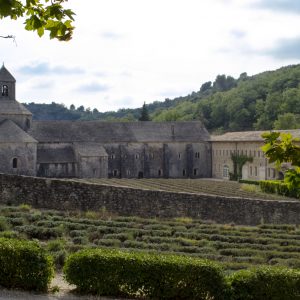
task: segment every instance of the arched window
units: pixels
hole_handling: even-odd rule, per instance
[[[14,168],[15,170],[18,166],[18,159],[17,158],[13,158],[12,163],[13,170]]]
[[[224,167],[223,165],[223,178],[229,178],[229,168],[226,164]]]
[[[2,88],[2,96],[8,96],[8,86],[7,85],[3,85]]]

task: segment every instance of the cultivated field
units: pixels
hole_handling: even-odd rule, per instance
[[[213,195],[241,197],[248,198],[265,199],[274,200],[278,199],[287,200],[292,200],[289,198],[273,194],[268,194],[261,192],[258,186],[246,184],[241,184],[237,182],[208,179],[98,179],[92,178],[94,179],[80,179],[76,181],[105,185],[127,187],[138,189],[142,189],[166,191],[172,192],[193,193],[197,194],[202,193]]]
[[[24,205],[18,207],[6,206],[0,206],[0,236],[27,239],[38,239],[54,257],[58,267],[62,266],[66,256],[70,253],[86,247],[106,247],[159,252],[178,254],[210,259],[224,263],[226,269],[231,270],[239,269],[261,264],[286,266],[294,268],[300,268],[300,227],[293,225],[274,225],[264,224],[255,227],[239,226],[232,224],[222,225],[184,218],[166,220],[156,219],[144,219],[136,217],[127,217],[113,216],[104,210],[97,212],[75,212],[36,210]]]

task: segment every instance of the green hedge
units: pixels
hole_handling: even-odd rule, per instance
[[[160,255],[141,253],[129,253],[116,250],[91,249],[81,251],[74,254],[68,258],[64,268],[65,277],[68,282],[76,285],[79,291],[85,293],[94,293],[99,295],[120,296],[143,296],[148,298],[165,299],[224,299],[224,293],[226,285],[222,269],[217,264],[204,260],[199,260],[191,258],[171,255]]]
[[[230,299],[233,300],[300,300],[300,271],[291,269],[271,267],[260,267],[260,268],[238,271],[232,274],[229,278],[229,285],[230,283],[232,293]]]
[[[241,183],[250,184],[255,185],[259,185],[260,183],[260,181],[256,180],[249,180],[243,179],[239,179],[238,182]]]
[[[0,238],[0,285],[7,288],[19,288],[27,290],[46,291],[54,273],[53,264],[50,257],[37,243],[28,241]]]
[[[281,181],[278,181],[266,180],[264,181],[260,181],[260,187],[263,192],[270,193],[277,193],[277,194],[289,197],[300,198],[300,189],[289,189],[288,185],[285,183]]]

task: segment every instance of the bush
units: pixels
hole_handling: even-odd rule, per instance
[[[289,188],[289,187],[286,183],[279,181],[266,180],[264,181],[260,181],[260,187],[263,192],[270,193],[277,193],[277,194],[289,197],[299,198],[300,200],[300,189],[294,188]]]
[[[54,274],[53,263],[50,257],[37,243],[33,242],[10,239],[0,238],[0,285],[7,288],[20,288],[26,290],[30,290],[43,291],[47,290],[49,284]]]
[[[251,180],[239,179],[238,182],[241,183],[247,184],[258,185],[260,184],[260,181],[255,180]]]
[[[295,270],[275,267],[258,267],[260,268],[239,271],[232,274],[229,278],[229,282],[231,286],[232,294],[231,300],[295,300],[300,298],[300,272]]]
[[[210,297],[216,299],[223,299],[224,292],[226,288],[225,280],[221,268],[214,263],[202,260],[179,256],[148,254],[135,252],[131,253],[114,250],[92,249],[79,252],[72,255],[68,258],[64,268],[65,275],[68,282],[76,285],[80,292],[95,293],[101,295],[118,296],[122,295],[131,296],[143,296],[148,298],[165,299],[206,299]]]

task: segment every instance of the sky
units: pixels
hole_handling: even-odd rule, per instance
[[[218,74],[230,75],[236,78],[243,72],[252,75],[265,71],[300,62],[300,1],[296,0],[108,0],[69,0],[66,5],[76,13],[74,24],[76,28],[73,39],[67,43],[49,39],[47,35],[39,38],[36,33],[24,31],[23,21],[0,20],[0,35],[13,34],[16,38],[16,43],[8,39],[0,39],[0,59],[17,80],[17,100],[21,102],[49,103],[54,102],[63,104],[68,107],[73,104],[77,107],[81,105],[104,112],[126,108],[140,107],[144,104],[187,95],[198,90],[204,82],[213,81]]]

